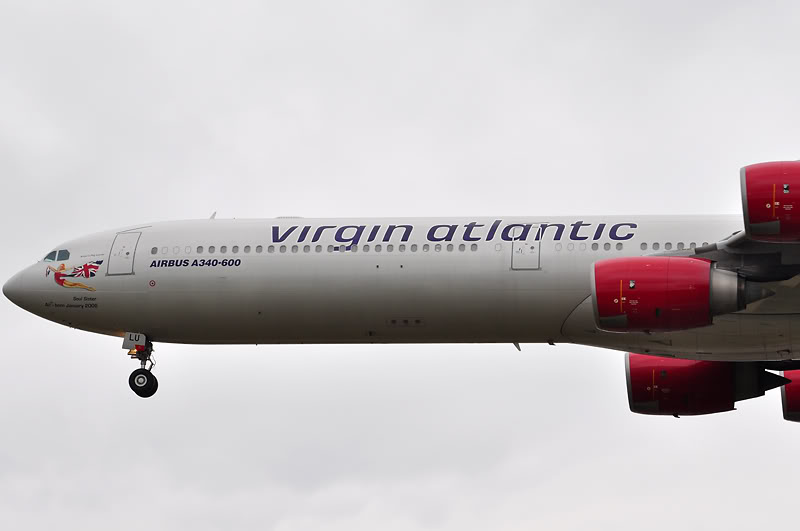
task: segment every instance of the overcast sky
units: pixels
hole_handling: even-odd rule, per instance
[[[0,283],[63,241],[94,231],[150,221],[217,217],[625,214],[740,214],[738,169],[752,162],[800,158],[799,8],[795,2],[471,2],[401,1],[279,2],[0,2],[0,243]],[[0,406],[0,529],[133,529],[408,530],[754,529],[770,524],[795,525],[798,426],[782,421],[779,392],[741,404],[737,412],[681,420],[633,415],[628,411],[622,353],[576,346],[512,345],[422,346],[157,346],[159,392],[151,401],[137,398],[126,383],[133,368],[118,339],[67,329],[26,313],[3,298]]]

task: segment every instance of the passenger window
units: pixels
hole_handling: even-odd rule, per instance
[[[220,251],[223,255],[224,254],[227,252],[227,246],[221,246]]]
[[[679,250],[683,250],[684,248],[684,244],[683,242],[679,242],[677,245],[677,249]]]
[[[239,247],[237,246],[233,246],[232,249],[232,253],[236,254],[237,253],[239,252]]]
[[[260,253],[259,254],[263,252],[263,246],[259,245],[256,248],[256,253]]]
[[[51,262],[55,260],[57,252],[55,251],[53,251],[49,253],[44,257],[43,261],[47,262]]]
[[[661,245],[657,242],[655,243],[653,243],[652,248],[654,250],[659,250],[660,246]]]
[[[616,250],[620,251],[621,250],[623,249],[623,244],[621,243],[617,243],[616,246]]]
[[[474,243],[472,244],[471,245],[471,251],[473,251],[473,252],[478,250],[478,245]]]
[[[251,252],[251,247],[248,245],[244,247],[244,253],[246,253],[246,254]]]
[[[411,251],[413,252],[417,252],[418,248],[417,244],[412,244],[410,248]]]
[[[640,249],[644,251],[645,250],[647,250],[648,246],[648,244],[647,243],[643,243],[640,245]]]
[[[215,246],[209,246],[208,251],[211,255],[212,254],[215,252]]]
[[[664,246],[666,250],[671,250],[672,248],[672,243],[668,242],[664,244]]]
[[[203,246],[198,246],[197,249],[197,254],[202,254],[203,252]]]
[[[453,244],[448,244],[447,247],[446,246],[448,252],[449,252],[453,251],[454,247]]]
[[[608,251],[609,249],[610,251],[611,247],[610,243],[605,243],[604,246],[604,250]]]
[[[58,253],[57,257],[57,261],[64,261],[69,259],[70,258],[70,254],[68,250],[59,250]]]
[[[153,255],[157,254],[158,250],[158,248],[157,247],[153,247],[151,250],[151,254]]]
[[[459,251],[463,252],[464,250],[465,252],[466,248],[465,244],[460,244],[459,247]]]
[[[591,249],[594,251],[596,251],[600,248],[599,247],[598,243],[592,243]]]

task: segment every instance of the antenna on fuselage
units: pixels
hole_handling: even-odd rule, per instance
[[[218,211],[214,211],[210,217],[209,219],[213,220],[214,219],[215,219],[217,212]]]

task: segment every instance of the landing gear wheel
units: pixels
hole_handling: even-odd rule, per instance
[[[151,371],[143,368],[141,368],[132,372],[129,378],[129,384],[134,393],[143,398],[149,398],[158,390],[158,381]]]

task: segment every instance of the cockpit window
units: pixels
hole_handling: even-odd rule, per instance
[[[57,261],[65,261],[69,259],[70,255],[69,251],[67,250],[59,250],[58,252]]]
[[[57,252],[55,251],[53,251],[49,253],[44,257],[43,261],[47,262],[51,262],[55,260]]]

